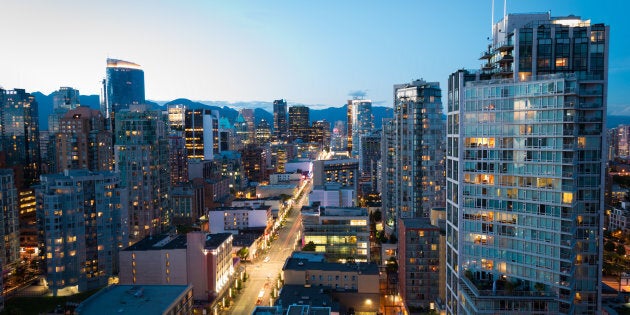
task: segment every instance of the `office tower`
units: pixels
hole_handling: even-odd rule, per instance
[[[168,123],[169,127],[169,133],[179,135],[183,135],[185,118],[186,106],[182,104],[171,104],[167,106]]]
[[[15,270],[19,263],[20,259],[19,226],[18,197],[18,193],[14,183],[13,171],[10,169],[0,169],[0,209],[3,209],[0,213],[0,234],[3,238],[0,242],[0,266],[3,270],[10,271]]]
[[[378,175],[378,164],[381,158],[381,144],[382,130],[372,130],[371,132],[360,137],[359,160],[360,184],[362,188],[360,190],[363,194],[374,193],[378,191],[377,183]]]
[[[14,169],[14,178],[16,186],[19,189],[28,187],[38,182],[40,173],[40,155],[39,134],[38,111],[38,104],[35,97],[21,89],[7,90],[0,89],[0,124],[2,127],[0,130],[0,151],[4,152],[6,167]]]
[[[346,129],[342,121],[337,121],[334,126],[331,136],[331,151],[347,151],[347,139],[345,135],[345,131]]]
[[[66,112],[79,106],[80,102],[80,95],[79,91],[70,87],[61,87],[60,89],[52,93],[53,101],[53,113],[48,116],[48,132],[55,133],[59,131],[59,122],[60,120]]]
[[[60,120],[60,127],[58,132],[55,136],[55,164],[56,168],[53,172],[62,172],[67,169],[87,169],[93,171],[109,171],[113,170],[113,155],[112,136],[111,132],[105,129],[106,121],[103,115],[99,110],[95,110],[85,106],[80,106],[67,112]]]
[[[243,164],[241,160],[241,154],[237,151],[222,151],[213,161],[214,164],[216,164],[216,169],[219,169],[221,173],[219,174],[223,177],[229,177],[229,187],[232,192],[236,194],[244,189],[247,183],[247,180],[244,176],[244,171]]]
[[[270,126],[266,120],[265,119],[261,119],[255,129],[255,135],[256,143],[259,145],[263,145],[269,143],[271,140],[271,130]]]
[[[243,169],[246,180],[250,182],[255,182],[259,183],[265,181],[268,176],[266,171],[267,167],[266,163],[266,159],[263,148],[256,145],[251,144],[246,146],[240,151]]]
[[[249,134],[248,137],[250,139],[254,139],[255,137],[255,130],[256,128],[255,123],[255,119],[254,110],[250,108],[244,108],[239,110],[239,114],[242,115],[242,116],[245,121],[247,126],[247,130]]]
[[[188,161],[186,153],[185,144],[185,139],[181,136],[174,135],[170,135],[168,138],[169,147],[168,145],[169,152],[169,156],[168,161],[170,173],[170,182],[171,186],[177,186],[188,182]]]
[[[348,145],[349,151],[352,157],[359,157],[361,145],[360,140],[361,136],[366,135],[372,132],[374,128],[372,109],[372,104],[371,100],[355,99],[351,100],[348,100]]]
[[[236,138],[236,131],[233,125],[232,125],[227,117],[220,117],[218,121],[219,143],[218,148],[219,152],[233,150],[235,149],[237,139]]]
[[[287,102],[283,98],[279,100],[274,100],[273,104],[273,108],[274,122],[273,120],[274,137],[278,140],[285,140],[288,134],[287,115]]]
[[[212,160],[215,154],[219,153],[219,112],[215,110],[203,109],[188,109],[185,111],[184,134],[186,145],[188,159],[208,160]]]
[[[293,106],[289,108],[289,118],[288,122],[289,126],[289,141],[291,142],[295,141],[299,139],[303,142],[308,142],[310,133],[309,108],[305,106]]]
[[[40,185],[36,188],[38,221],[40,228],[40,251],[44,258],[43,262],[48,286],[54,296],[58,295],[60,290],[67,288],[81,292],[101,287],[108,284],[108,278],[118,272],[118,250],[127,243],[128,232],[126,206],[124,202],[127,193],[119,187],[119,176],[111,172],[91,172],[87,170],[68,170],[63,173],[42,176]]]
[[[129,105],[140,105],[145,103],[144,73],[138,64],[122,60],[107,58],[106,78],[103,82],[104,86],[104,99],[101,110],[106,116],[106,118],[114,118],[116,113],[125,109],[129,109]]]
[[[250,135],[248,123],[242,115],[240,112],[234,123],[234,127],[236,135],[239,145],[239,147],[252,143],[254,143],[253,139],[250,138]]]
[[[114,154],[116,170],[120,175],[121,186],[129,189],[129,198],[128,202],[129,214],[130,239],[137,240],[149,235],[160,232],[169,225],[168,200],[170,178],[168,166],[168,140],[166,134],[166,122],[160,112],[147,110],[145,106],[131,106],[129,110],[120,111],[116,117]]]
[[[442,115],[441,90],[437,82],[426,82],[422,80],[417,80],[407,84],[394,85],[394,116],[391,121],[384,124],[382,155],[383,171],[383,205],[386,210],[386,220],[389,224],[391,229],[395,229],[395,222],[400,218],[428,217],[431,208],[444,206],[444,142],[443,138],[444,126]]]
[[[439,249],[440,241],[440,229],[436,226],[432,225],[429,218],[418,218],[412,219],[408,218],[406,219],[400,219],[398,224],[399,230],[398,258],[399,264],[398,274],[399,284],[399,292],[408,307],[418,308],[429,310],[439,296],[439,277],[440,253]]]
[[[605,154],[603,136],[607,86],[609,27],[603,24],[594,24],[575,16],[556,18],[545,14],[510,14],[494,25],[491,47],[481,55],[486,63],[480,71],[459,70],[449,77],[447,151],[447,311],[452,314],[510,312],[552,314],[596,314],[601,312],[602,239]]]
[[[322,120],[316,121],[312,123],[310,139],[310,142],[318,143],[322,149],[330,150],[331,140],[331,126],[330,122],[324,119]]]

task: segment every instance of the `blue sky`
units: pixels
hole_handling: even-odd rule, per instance
[[[459,68],[480,68],[479,54],[486,48],[491,22],[491,0],[393,1],[152,1],[132,1],[4,0],[0,25],[4,35],[0,59],[0,85],[7,89],[18,88],[49,93],[61,86],[77,87],[83,94],[99,94],[107,57],[129,60],[140,64],[144,68],[147,99],[170,100],[180,97],[198,100],[247,101],[269,101],[280,98],[315,106],[341,106],[353,91],[362,91],[377,104],[390,106],[392,102],[392,85],[421,78],[440,82],[444,92],[448,75]],[[598,23],[603,22],[611,26],[609,86],[609,114],[630,114],[630,100],[623,96],[630,90],[630,20],[626,17],[630,7],[627,1],[509,0],[507,13],[545,12],[550,10],[553,16],[574,14]],[[503,1],[496,0],[495,21],[503,14]]]

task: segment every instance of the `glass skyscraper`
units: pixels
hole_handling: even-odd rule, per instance
[[[273,105],[273,109],[274,121],[273,119],[274,137],[278,140],[285,140],[288,134],[287,113],[287,102],[283,98],[279,100],[274,100]]]
[[[106,118],[110,118],[116,116],[111,113],[116,113],[123,109],[128,109],[130,105],[144,104],[145,100],[144,73],[138,64],[122,60],[107,58],[106,77],[104,84],[104,99],[102,111],[106,116]]]
[[[446,307],[449,314],[596,314],[601,312],[601,293],[604,151],[603,131],[605,121],[609,27],[576,17],[554,18],[546,14],[510,14],[494,25],[492,45],[480,56],[484,63],[479,71],[460,70],[450,75],[448,87],[447,150],[447,284]]]

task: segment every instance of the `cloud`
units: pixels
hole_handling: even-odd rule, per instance
[[[358,98],[361,97],[361,98],[367,96],[367,90],[353,90],[355,91],[350,91],[348,94],[349,96]]]

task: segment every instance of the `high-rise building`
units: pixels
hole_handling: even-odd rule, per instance
[[[263,145],[270,142],[271,138],[271,129],[268,123],[265,119],[261,119],[255,129],[255,135],[256,143],[259,145]]]
[[[79,106],[80,102],[80,95],[79,90],[74,89],[70,87],[61,87],[60,89],[52,93],[53,101],[53,113],[48,116],[48,132],[55,133],[59,131],[59,122],[63,116],[66,112],[75,108]]]
[[[113,114],[125,109],[129,109],[129,105],[140,105],[145,103],[144,73],[138,64],[122,60],[107,58],[106,78],[103,82],[104,94],[104,98],[101,110],[106,116],[106,118],[112,118],[116,116]]]
[[[20,260],[19,225],[18,198],[17,190],[14,184],[14,180],[13,171],[9,169],[0,169],[0,209],[3,209],[0,213],[0,236],[2,236],[0,243],[0,266],[3,270],[10,271],[16,268]]]
[[[106,121],[103,115],[100,111],[84,106],[80,106],[67,112],[60,120],[60,127],[58,132],[55,136],[55,172],[61,172],[67,169],[87,169],[93,171],[113,171],[113,155],[112,136],[111,132],[105,129]]]
[[[169,127],[169,133],[179,135],[183,135],[185,118],[186,106],[182,104],[171,104],[167,106],[168,123]]]
[[[399,287],[399,292],[407,306],[415,308],[431,309],[439,295],[440,290],[439,285],[439,260],[440,231],[439,227],[432,225],[429,218],[417,218],[413,219],[407,218],[398,220],[399,231],[398,258],[400,262],[398,271]]]
[[[394,181],[395,177],[395,167],[396,163],[395,148],[395,142],[394,123],[392,118],[384,118],[382,125],[383,129],[381,139],[381,164],[379,180],[378,189],[381,194],[381,198],[383,213],[383,217],[385,220],[385,227],[387,228],[387,232],[391,233],[395,227],[397,215],[396,202],[393,200],[396,198]]]
[[[361,143],[360,145],[361,136],[367,135],[373,131],[374,127],[372,111],[372,100],[356,99],[348,100],[348,146],[351,156],[358,157],[360,153]]]
[[[208,160],[212,160],[215,154],[219,153],[219,112],[215,110],[203,109],[188,109],[185,111],[184,134],[188,159]]]
[[[312,124],[310,138],[310,142],[319,143],[320,147],[329,150],[331,142],[331,125],[329,121],[324,119],[322,120],[314,121]]]
[[[287,102],[283,98],[279,100],[274,100],[273,105],[273,109],[274,121],[273,119],[274,137],[278,140],[285,140],[288,135],[287,114]]]
[[[486,63],[479,72],[459,70],[449,77],[447,139],[447,282],[446,307],[449,314],[477,314],[503,312],[549,314],[597,314],[601,312],[602,248],[605,144],[603,139],[608,67],[609,27],[603,24],[593,24],[576,16],[557,18],[545,14],[509,14],[493,26],[492,44],[482,56]]]
[[[610,129],[608,138],[609,144],[609,159],[611,160],[618,157],[630,157],[630,125],[619,125],[618,127]]]
[[[168,139],[166,135],[166,122],[160,112],[147,110],[145,106],[131,106],[129,110],[123,110],[117,114],[115,130],[116,143],[114,147],[115,164],[116,170],[120,175],[121,186],[127,188],[129,192],[129,198],[128,202],[130,235],[131,240],[138,240],[155,233],[159,233],[170,224],[169,219],[169,201],[168,197],[170,180],[168,165],[169,152],[168,147]]]
[[[383,184],[383,203],[386,208],[387,221],[392,225],[400,218],[428,217],[431,209],[444,206],[444,125],[442,118],[441,90],[437,82],[426,82],[420,79],[407,84],[394,85],[394,92],[395,99],[394,108],[394,116],[391,123],[384,126],[383,169],[387,180]]]
[[[106,285],[109,277],[118,273],[118,250],[127,243],[128,232],[126,206],[124,202],[127,193],[119,187],[118,175],[111,172],[92,172],[85,170],[68,170],[63,173],[42,176],[42,183],[36,188],[38,221],[40,226],[40,250],[44,258],[44,268],[49,288],[55,297],[63,288],[73,288],[80,292],[97,288]]]
[[[300,139],[304,142],[308,142],[310,134],[309,109],[308,107],[300,105],[296,105],[289,108],[289,118],[288,123],[289,127],[288,133],[290,142]]]
[[[362,187],[361,192],[365,194],[368,193],[375,193],[378,189],[377,185],[378,173],[378,164],[381,158],[381,144],[382,130],[374,130],[369,133],[360,137],[359,160],[360,184]]]
[[[185,144],[185,140],[183,137],[175,135],[171,135],[168,137],[169,147],[169,156],[170,182],[171,186],[177,186],[188,182],[188,161],[186,153]]]
[[[356,191],[358,186],[358,179],[359,175],[358,168],[358,160],[354,159],[334,159],[332,160],[317,160],[313,161],[313,166],[312,170],[313,176],[313,186],[323,186],[328,183],[338,183],[345,188],[350,188]]]
[[[13,168],[15,177],[14,176],[15,183],[18,189],[31,186],[39,181],[40,169],[40,147],[38,113],[38,104],[35,97],[21,89],[7,90],[0,89],[0,132],[0,152],[4,153],[6,167]]]

